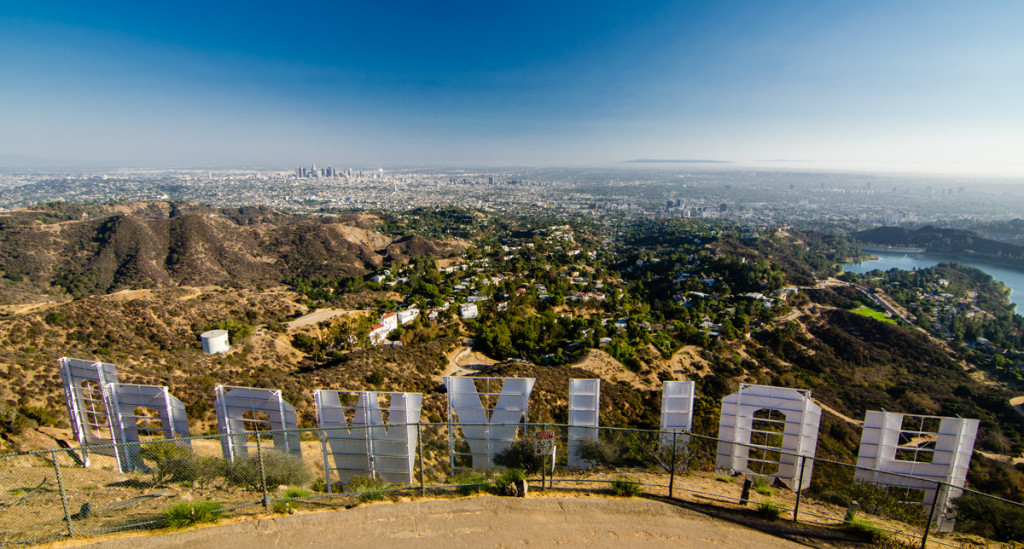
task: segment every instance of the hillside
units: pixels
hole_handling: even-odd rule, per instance
[[[299,412],[302,427],[316,424],[311,392],[318,388],[423,392],[425,422],[446,420],[446,397],[440,379],[453,350],[469,345],[495,362],[479,375],[536,377],[530,420],[564,423],[570,378],[602,378],[601,423],[608,426],[658,428],[662,380],[691,379],[698,383],[693,427],[698,434],[716,435],[721,398],[747,382],[807,389],[830,411],[823,416],[818,456],[849,461],[856,455],[860,420],[868,409],[981,418],[978,450],[1009,456],[1024,452],[1024,423],[1008,404],[1014,393],[990,380],[951,346],[914,329],[851,313],[860,295],[851,287],[785,287],[809,281],[831,261],[806,234],[752,236],[702,223],[631,227],[626,244],[613,249],[594,227],[560,226],[525,230],[505,218],[472,240],[454,242],[412,234],[390,237],[379,230],[379,219],[369,214],[302,218],[262,209],[217,210],[197,205],[147,203],[2,213],[3,295],[36,304],[8,309],[0,319],[0,404],[42,423],[66,423],[55,360],[64,355],[117,363],[123,382],[167,385],[187,405],[194,434],[213,429],[212,390],[218,384],[279,388]],[[415,305],[424,309],[420,319],[393,335],[404,346],[364,348],[359,342],[374,315]],[[998,473],[975,474],[977,488],[1005,490],[1008,497],[1024,496],[1024,474],[1010,466],[985,465]],[[202,354],[197,335],[216,326],[231,332],[232,352],[215,356]],[[284,323],[307,312],[314,305],[357,314],[289,329]],[[454,311],[471,296],[480,308],[478,319],[460,321]],[[385,261],[393,271],[385,284],[342,275],[383,272]],[[434,259],[448,257],[465,269],[440,271]],[[290,288],[280,285],[286,278],[303,282]],[[845,241],[828,243],[844,254]],[[30,444],[8,436],[8,444]],[[472,216],[481,226],[491,220]]]
[[[380,220],[368,215],[290,217],[264,208],[215,209],[200,205],[157,202],[86,208],[56,205],[0,214],[0,304],[23,303],[42,300],[44,296],[104,294],[124,288],[222,285],[232,287],[263,288],[275,285],[289,276],[326,277],[367,274],[389,259],[405,259],[422,256],[446,257],[464,249],[463,243],[428,239],[410,235],[393,239],[375,230]]]
[[[955,229],[945,229],[932,226],[926,226],[915,230],[906,228],[885,226],[855,233],[853,237],[864,243],[897,246],[925,247],[930,253],[943,254],[968,259],[985,261],[1017,267],[1024,263],[1024,246],[988,238],[981,234],[971,231]]]

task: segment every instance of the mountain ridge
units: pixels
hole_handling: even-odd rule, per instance
[[[250,287],[275,285],[288,276],[319,277],[360,276],[375,271],[387,259],[403,260],[424,255],[446,257],[461,251],[465,245],[455,241],[434,240],[415,235],[389,236],[376,230],[380,220],[368,215],[296,217],[261,208],[216,209],[200,205],[148,202],[80,210],[43,207],[0,214],[0,269],[3,273],[0,303],[10,303],[17,287],[39,296],[64,292],[74,297],[139,287],[200,286],[214,284]]]

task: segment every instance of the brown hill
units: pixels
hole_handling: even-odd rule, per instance
[[[386,253],[388,257],[396,259],[405,259],[427,255],[437,255],[439,251],[438,247],[428,240],[418,235],[412,235],[398,239],[386,247]]]
[[[460,252],[465,244],[429,240],[419,236],[408,236],[395,240],[373,229],[380,220],[368,215],[313,217],[288,216],[265,208],[216,209],[201,205],[150,202],[75,209],[72,213],[63,205],[55,205],[0,214],[0,304],[38,301],[43,296],[67,293],[73,296],[103,294],[125,288],[218,285],[237,287],[269,287],[290,276],[327,277],[362,275],[377,269],[386,258],[404,259],[425,255],[444,257]]]

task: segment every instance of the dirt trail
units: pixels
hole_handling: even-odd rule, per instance
[[[450,500],[435,500],[367,505],[348,510],[269,517],[256,520],[169,533],[163,532],[101,540],[80,540],[105,549],[146,547],[150,549],[186,547],[217,547],[221,549],[264,547],[320,547],[341,544],[347,547],[422,547],[426,548],[536,546],[605,547],[619,549],[623,547],[701,547],[716,546],[743,549],[797,549],[807,545],[779,538],[743,525],[716,518],[681,507],[646,499],[582,498],[501,498],[494,495]]]
[[[341,316],[349,315],[354,316],[368,314],[370,311],[327,308],[322,308],[303,316],[290,321],[286,325],[289,330],[300,328],[311,325]]]
[[[863,421],[852,418],[841,413],[823,403],[816,399],[812,399],[814,403],[818,405],[825,411],[832,414],[849,423],[859,426],[863,426]]]
[[[1009,399],[1009,404],[1014,407],[1018,414],[1024,417],[1024,396],[1020,396]]]
[[[436,381],[440,381],[442,377],[447,376],[473,375],[479,369],[499,362],[479,352],[473,351],[470,346],[466,345],[456,348],[448,354],[448,364],[443,372],[439,375],[434,377]]]

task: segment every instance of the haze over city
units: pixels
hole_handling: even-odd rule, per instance
[[[0,59],[5,81],[0,91],[0,167],[288,167],[315,161],[345,166],[610,166],[640,159],[720,161],[727,166],[973,174],[1016,177],[1024,174],[1020,152],[1024,137],[1024,37],[1019,28],[1024,9],[1020,2],[953,3],[949,2],[663,2],[642,4],[542,3],[440,5],[416,3],[268,6],[240,3],[110,4],[100,7],[70,2],[44,5],[26,3],[0,8]]]

